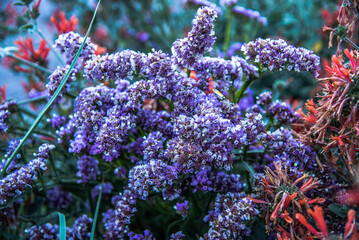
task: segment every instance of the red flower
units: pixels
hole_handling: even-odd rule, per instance
[[[46,41],[42,39],[39,46],[38,50],[35,50],[33,44],[33,39],[31,38],[27,38],[24,40],[18,39],[20,40],[15,41],[15,43],[18,47],[19,51],[15,53],[15,55],[26,60],[33,62],[37,62],[43,65],[47,65],[47,57],[50,50],[50,48],[46,47]]]
[[[5,101],[6,97],[6,91],[5,93],[6,89],[6,84],[4,84],[3,87],[0,87],[0,95],[1,93],[0,98],[0,104]]]
[[[75,31],[76,28],[78,23],[78,20],[76,16],[72,16],[69,21],[67,20],[63,11],[55,11],[53,15],[51,16],[50,20],[55,26],[59,35],[60,34],[66,33],[71,31]]]

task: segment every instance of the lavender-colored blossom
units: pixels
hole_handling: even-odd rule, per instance
[[[39,226],[34,226],[30,228],[25,230],[25,233],[27,233],[30,240],[48,240],[59,239],[59,226],[55,224],[55,225],[49,224],[51,223],[46,223],[46,224]]]
[[[235,140],[234,141],[234,142],[237,147],[245,145],[251,145],[261,138],[262,137],[265,130],[264,124],[262,120],[262,116],[261,114],[253,113],[246,113],[246,118],[243,118],[240,122],[240,124],[236,125],[232,130],[233,135]]]
[[[262,16],[261,15],[259,12],[254,10],[245,8],[241,6],[236,6],[232,8],[233,13],[236,14],[245,16],[251,19],[255,19],[261,24],[264,26],[266,26],[268,22],[267,23],[267,18]]]
[[[100,184],[97,185],[92,189],[91,194],[92,198],[94,198],[99,195],[101,184],[102,186],[102,195],[107,195],[111,194],[112,191],[114,187],[113,186],[110,182],[106,182],[108,183]]]
[[[208,80],[211,76],[215,81],[215,88],[222,92],[227,91],[233,80],[242,78],[242,68],[240,63],[235,58],[231,60],[225,60],[221,58],[217,58],[203,57],[194,64],[193,69],[196,73],[197,83],[197,87],[203,90],[208,91]]]
[[[49,77],[49,81],[46,85],[47,90],[50,97],[52,97],[56,91],[66,75],[70,68],[70,65],[67,65],[63,67],[57,67],[57,68]],[[75,75],[76,71],[77,70],[73,69],[66,82],[65,85],[61,91],[59,95],[60,97],[67,93],[70,88],[72,82],[76,80]]]
[[[176,206],[175,204],[174,208],[178,214],[179,214],[183,217],[187,216],[189,210],[189,206],[188,203],[190,203],[186,200],[182,203],[176,203]]]
[[[182,232],[183,231],[181,231],[171,234],[170,239],[175,240],[183,240],[185,236]]]
[[[4,158],[0,163],[0,169],[2,169],[6,163],[6,159],[11,156],[11,155],[16,148],[20,142],[20,140],[14,139],[12,139],[12,140],[8,142],[8,146],[6,150],[6,155],[5,153]],[[20,159],[21,156],[19,152],[14,158],[14,159],[10,165],[9,166],[7,170],[7,172],[11,172],[16,169],[17,165],[16,160]]]
[[[244,184],[242,183],[241,178],[239,174],[227,174],[221,171],[217,172],[211,171],[211,169],[207,169],[198,172],[193,176],[190,184],[194,187],[193,192],[202,191],[210,191],[223,193],[232,192],[239,192],[243,190]]]
[[[246,56],[246,58],[257,64],[260,64],[267,68],[271,71],[274,69],[282,70],[286,69],[290,71],[307,71],[313,74],[317,77],[319,75],[318,71],[320,70],[320,58],[311,51],[304,48],[298,47],[299,48],[287,44],[284,40],[280,39],[279,40],[265,39],[258,38],[254,41],[248,43],[243,46],[242,50]]]
[[[55,147],[54,145],[44,144],[39,147],[37,154],[34,154],[36,158],[32,160],[26,165],[24,166],[0,180],[0,206],[6,203],[13,198],[17,196],[22,194],[22,192],[31,187],[32,182],[37,179],[37,175],[38,171],[42,170],[46,170],[46,160],[49,155],[49,151]]]
[[[82,38],[78,33],[70,32],[69,32],[59,35],[58,39],[55,40],[54,48],[56,49],[65,55],[66,60],[66,64],[71,64],[80,47],[84,40],[83,36]],[[86,61],[90,59],[94,56],[97,46],[92,43],[91,42],[90,38],[87,38],[83,48],[81,52],[80,57],[82,57],[84,61]]]
[[[155,240],[155,237],[154,239],[151,233],[147,228],[144,232],[144,234],[137,234],[133,232],[128,233],[129,240]]]
[[[82,215],[82,216],[76,219],[74,224],[70,231],[69,232],[68,230],[67,239],[72,240],[86,240],[90,239],[91,232],[91,228],[93,220],[85,215]]]
[[[248,63],[245,59],[242,58],[237,56],[233,56],[231,59],[233,60],[231,61],[235,61],[239,62],[242,68],[243,74],[244,75],[248,77],[255,78],[259,77],[258,69],[257,67],[253,65]]]
[[[159,160],[153,160],[143,165],[138,165],[132,168],[129,174],[129,182],[128,186],[132,192],[136,193],[139,199],[145,200],[149,194],[150,191],[154,191],[159,192],[160,190],[168,185],[171,185],[176,178],[178,173],[176,168],[163,162]]]
[[[288,103],[282,102],[278,101],[269,104],[266,110],[268,116],[273,117],[278,120],[278,122],[283,124],[287,123],[296,123],[300,122],[301,119],[300,114],[296,113],[291,107]]]
[[[172,49],[173,58],[173,62],[174,66],[181,68],[189,68],[206,52],[210,51],[215,41],[214,33],[213,29],[214,27],[213,20],[217,17],[217,13],[214,9],[207,7],[201,7],[197,12],[196,18],[192,22],[193,26],[187,37],[183,39],[179,39],[173,43]]]
[[[272,92],[270,91],[266,91],[268,92],[264,92],[260,94],[257,98],[256,104],[261,105],[267,105],[272,102]]]
[[[213,9],[217,12],[218,15],[222,15],[223,12],[222,11],[220,7],[219,7],[215,4],[207,0],[183,0],[183,4],[186,5],[203,6],[209,7]]]
[[[253,217],[259,214],[259,212],[254,206],[251,200],[248,199],[244,193],[228,193],[226,194],[218,194],[215,201],[215,206],[214,210],[210,211],[208,215],[204,217],[204,221],[209,221],[210,228],[208,232],[204,235],[204,240],[215,239],[219,239],[223,240],[228,239],[243,239],[244,236],[249,236],[251,229],[246,225],[251,221]]]
[[[71,192],[70,192],[63,190],[61,186],[56,186],[55,188],[48,191],[47,194],[47,198],[50,208],[59,209],[66,209],[69,207],[73,200]]]
[[[53,128],[58,129],[65,124],[66,118],[66,117],[56,114],[54,114],[53,113],[52,118],[47,119],[47,122],[49,122]]]
[[[154,159],[160,159],[164,156],[162,156],[163,152],[163,146],[165,139],[163,136],[164,135],[160,132],[156,131],[149,134],[149,136],[144,140],[143,145],[144,151],[143,149],[144,156],[144,160],[148,160],[147,161]]]
[[[234,56],[235,54],[235,52],[240,51],[243,45],[243,43],[241,42],[236,42],[232,44],[231,44],[228,49],[227,52],[227,56],[230,57]]]
[[[3,103],[5,104],[0,105],[0,133],[6,132],[8,128],[8,127],[5,122],[5,121],[10,114],[10,112],[8,110],[9,105],[7,103]]]
[[[238,0],[220,0],[220,5],[222,6],[226,6],[231,7],[235,5],[236,3],[237,5]]]
[[[84,69],[85,77],[90,81],[96,80],[101,81],[112,79],[115,80],[119,80],[135,74],[140,74],[145,75],[147,69],[142,68],[147,64],[147,58],[146,54],[141,53],[130,50],[124,50],[114,54],[107,54],[100,56],[96,56],[86,62]]]
[[[75,121],[75,120],[71,114],[69,117],[70,119],[64,126],[60,127],[60,129],[56,131],[57,135],[59,136],[57,140],[58,142],[58,143],[62,144],[66,143],[70,141],[70,137],[75,131],[76,126]]]
[[[97,175],[101,173],[100,172],[98,169],[98,161],[92,157],[90,156],[84,156],[80,157],[77,163],[77,167],[78,171],[76,175],[77,176],[82,179],[78,180],[78,183],[86,183],[90,180],[95,180]]]
[[[267,135],[263,139],[263,145],[269,149],[274,155],[280,155],[287,154],[285,165],[296,168],[300,170],[304,170],[309,171],[317,166],[315,158],[315,154],[313,150],[308,146],[293,137],[292,133],[284,128],[280,128],[273,132],[267,132]]]
[[[123,167],[119,167],[115,169],[114,172],[115,175],[120,178],[126,178],[126,176],[127,170]]]

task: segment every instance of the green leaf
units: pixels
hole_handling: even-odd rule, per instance
[[[101,184],[98,197],[97,202],[94,218],[91,232],[90,240],[93,240],[95,235],[96,225],[97,220],[100,206],[102,194],[102,182]]]
[[[334,203],[328,206],[329,209],[337,215],[344,218],[346,217],[349,210],[350,209],[346,206]]]
[[[29,23],[30,24],[21,25],[23,26],[19,27],[19,31],[24,31],[24,30],[33,28],[33,24]]]
[[[59,212],[57,212],[57,213],[59,217],[60,234],[60,240],[66,240],[66,220],[64,214],[63,214]]]
[[[18,6],[23,6],[26,5],[22,2],[15,2],[11,5]]]

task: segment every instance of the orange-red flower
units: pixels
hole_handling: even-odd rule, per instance
[[[60,34],[66,33],[71,31],[75,31],[78,23],[78,20],[76,16],[73,16],[69,19],[71,20],[67,20],[63,11],[55,11],[53,15],[51,16],[50,20],[55,26],[57,30],[57,33]]]
[[[33,62],[37,62],[41,64],[46,65],[47,63],[47,57],[50,50],[51,49],[46,46],[46,41],[42,39],[40,42],[38,50],[35,50],[35,49],[33,45],[33,39],[31,38],[27,38],[24,40],[20,39],[16,41],[15,42],[18,48],[18,52],[15,53],[15,55],[26,60]]]

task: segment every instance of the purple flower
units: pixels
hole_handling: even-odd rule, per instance
[[[228,49],[227,52],[227,56],[230,57],[234,56],[235,54],[235,52],[240,51],[243,45],[243,43],[241,42],[236,42],[232,44],[231,44]]]
[[[37,154],[35,154],[35,159],[31,160],[28,164],[24,166],[0,180],[0,206],[6,203],[13,198],[17,196],[22,194],[22,192],[31,187],[32,182],[37,179],[37,175],[40,170],[46,170],[46,160],[49,155],[49,151],[55,147],[54,145],[44,144],[39,147]]]
[[[245,8],[241,6],[234,6],[232,10],[234,14],[242,15],[247,17],[251,19],[255,19],[264,26],[268,25],[267,24],[267,18],[262,16],[261,15],[258,11],[253,11],[255,10]]]
[[[71,32],[70,32],[59,35],[58,39],[55,40],[54,48],[56,49],[65,55],[66,60],[66,64],[71,64],[80,47],[84,40],[83,36],[82,38],[78,33]],[[91,59],[94,55],[97,47],[92,43],[91,42],[90,38],[87,38],[84,46],[81,52],[80,57],[82,57],[84,61]]]
[[[128,233],[129,240],[155,240],[152,235],[150,231],[146,229],[144,232],[144,234],[136,234],[133,232]]]
[[[73,200],[72,195],[71,193],[63,190],[61,186],[57,186],[53,189],[48,191],[47,194],[47,199],[51,208],[58,209],[66,209],[69,207]]]
[[[320,58],[311,51],[304,48],[299,47],[299,48],[287,44],[284,40],[280,39],[279,40],[265,39],[258,38],[254,41],[248,43],[243,46],[242,50],[246,56],[246,58],[257,64],[259,64],[267,68],[271,71],[274,69],[283,70],[285,69],[291,71],[293,70],[298,72],[301,71],[307,71],[312,73],[316,78],[319,74],[318,72],[320,69]]]
[[[119,167],[115,169],[114,172],[115,175],[120,178],[126,178],[126,176],[127,170],[123,167]]]
[[[86,183],[90,180],[95,180],[97,175],[101,173],[100,172],[98,169],[98,161],[92,157],[90,156],[81,156],[77,163],[77,167],[78,171],[76,175],[82,179],[78,180],[78,183]]]
[[[222,6],[226,6],[231,7],[235,5],[236,3],[237,5],[238,0],[220,0],[220,5]]]
[[[93,219],[90,218],[85,215],[83,215],[75,220],[75,222],[71,230],[69,231],[68,232],[67,236],[69,240],[86,240],[90,239],[91,226],[92,226]]]
[[[8,127],[5,122],[5,121],[10,114],[9,110],[8,112],[9,104],[7,103],[3,103],[5,104],[0,105],[0,133],[2,133],[7,131]]]
[[[46,85],[49,97],[53,96],[55,92],[58,88],[70,68],[70,65],[67,65],[61,68],[59,66],[49,77],[49,81]],[[67,93],[70,87],[72,82],[76,80],[75,74],[77,70],[73,69],[66,82],[65,85],[61,91],[59,95],[60,97]],[[59,100],[60,98],[56,99]]]
[[[174,208],[178,214],[180,214],[183,218],[188,214],[189,208],[188,203],[189,203],[187,200],[182,203],[176,203],[176,206],[175,204]]]
[[[170,239],[175,240],[183,240],[185,236],[182,232],[183,231],[181,231],[171,234]]]
[[[107,195],[111,194],[111,193],[113,189],[113,185],[109,182],[106,182],[108,183],[100,184],[96,185],[92,190],[91,192],[92,198],[94,198],[99,195],[101,185],[102,185],[102,195]]]
[[[27,233],[29,237],[30,240],[48,240],[59,239],[59,226],[57,225],[53,225],[49,223],[46,223],[46,224],[39,226],[34,226],[30,228],[25,230],[25,233]]]
[[[268,116],[273,117],[278,120],[278,122],[283,124],[287,123],[288,124],[295,123],[299,123],[301,119],[300,115],[293,110],[289,104],[284,102],[280,102],[277,100],[278,101],[269,104],[266,110]]]
[[[208,7],[201,7],[197,12],[196,18],[192,22],[193,26],[187,37],[183,39],[179,39],[173,43],[172,49],[173,59],[173,63],[176,67],[183,68],[191,68],[198,58],[199,59],[206,52],[210,51],[215,41],[214,32],[213,30],[214,26],[213,22],[217,16],[217,12],[213,9]]]
[[[272,102],[272,92],[268,91],[269,92],[264,92],[260,94],[257,98],[256,104],[261,105],[267,105]]]
[[[215,202],[215,206],[214,210],[209,212],[209,215],[205,216],[204,221],[209,222],[210,230],[204,235],[204,239],[242,239],[242,236],[249,236],[251,229],[246,225],[251,221],[253,217],[259,214],[259,211],[255,208],[251,200],[247,199],[245,193],[229,193],[225,194],[218,194]]]
[[[220,7],[219,7],[215,4],[209,1],[205,0],[183,0],[183,4],[186,5],[203,6],[209,7],[213,9],[217,12],[218,15],[222,15],[223,12],[222,11]]]

